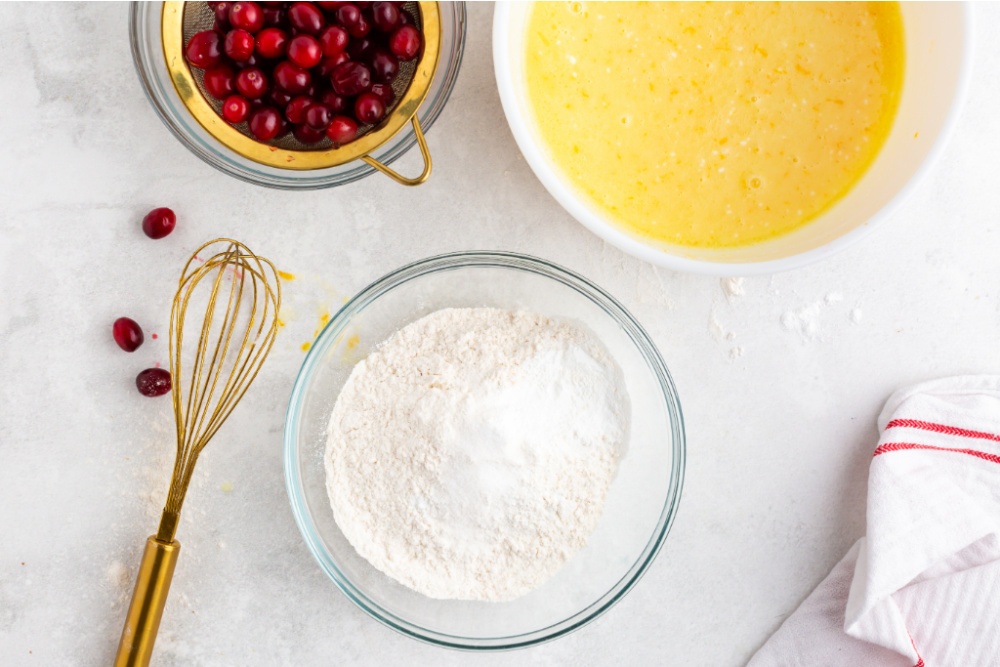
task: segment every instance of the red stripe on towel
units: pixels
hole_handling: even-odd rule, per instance
[[[969,430],[956,427],[918,420],[900,419],[894,419],[887,424],[886,429],[899,427],[920,429],[939,433],[973,438],[984,439],[1000,442],[1000,435],[985,432]]]
[[[991,462],[1000,464],[1000,455],[980,451],[971,449],[954,449],[914,443],[886,443],[878,446],[874,452],[873,456],[877,456],[885,453],[902,450],[926,450],[959,453],[961,453],[982,459]]]

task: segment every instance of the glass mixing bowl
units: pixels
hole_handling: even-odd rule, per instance
[[[438,256],[407,265],[374,282],[346,304],[326,326],[310,350],[293,387],[283,435],[286,484],[295,518],[312,554],[334,583],[364,611],[396,631],[435,644],[464,649],[493,650],[526,646],[550,640],[582,627],[618,602],[640,578],[661,548],[675,515],[681,491],[686,453],[681,408],[669,371],[647,333],[613,297],[581,276],[540,259],[508,253],[470,252]],[[356,553],[337,526],[327,494],[323,461],[328,420],[337,396],[355,364],[399,328],[440,308],[484,306],[524,310],[585,323],[602,341],[622,369],[632,408],[630,440],[607,498],[602,519],[586,547],[571,558],[553,579],[525,596],[507,603],[435,600],[415,592],[382,574]]]
[[[161,29],[163,2],[132,2],[129,19],[131,48],[137,73],[149,101],[165,125],[183,145],[208,164],[232,176],[257,185],[293,190],[326,188],[353,182],[376,172],[374,168],[358,160],[334,167],[304,171],[269,167],[246,158],[227,148],[202,127],[182,102],[171,80],[165,62]],[[466,34],[466,10],[464,2],[440,2],[441,44],[438,66],[426,98],[417,112],[421,127],[426,134],[443,109],[454,87],[463,56]],[[390,165],[417,143],[411,125],[400,131],[369,154],[384,165]]]

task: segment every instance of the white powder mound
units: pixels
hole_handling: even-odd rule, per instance
[[[357,552],[379,570],[408,587],[435,599],[514,600],[548,580],[584,545],[596,527],[627,436],[628,401],[619,369],[601,343],[584,329],[538,315],[485,308],[439,310],[399,330],[353,369],[337,400],[331,417],[326,455],[327,486],[336,522]]]

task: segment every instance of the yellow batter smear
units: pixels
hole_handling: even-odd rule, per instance
[[[554,162],[590,204],[632,233],[670,244],[708,248],[744,246],[770,239],[806,224],[843,196],[870,166],[891,129],[902,87],[904,62],[903,27],[898,3],[648,3],[561,2],[535,4],[529,17],[525,59],[527,90],[538,130]]]

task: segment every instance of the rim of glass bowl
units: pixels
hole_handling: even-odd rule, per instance
[[[531,646],[556,639],[584,626],[611,608],[632,589],[652,563],[665,541],[676,515],[683,484],[686,448],[682,412],[673,380],[655,345],[642,327],[616,299],[591,281],[569,270],[540,258],[508,252],[470,251],[438,255],[408,264],[382,277],[363,289],[342,307],[325,327],[310,350],[295,380],[288,406],[284,431],[284,465],[286,486],[295,519],[310,551],[321,567],[343,593],[367,614],[400,633],[434,645],[467,650],[502,650]],[[620,325],[635,345],[658,380],[671,422],[672,466],[666,500],[655,529],[640,556],[611,589],[590,605],[558,623],[523,634],[486,638],[463,637],[427,630],[393,614],[357,590],[341,572],[319,536],[305,502],[299,470],[299,447],[300,415],[303,393],[321,358],[344,330],[349,320],[383,295],[411,280],[434,273],[467,267],[493,267],[520,270],[550,278],[573,289],[601,308]]]
[[[129,19],[130,42],[134,65],[145,95],[159,118],[180,143],[206,163],[231,176],[252,184],[287,190],[307,190],[328,188],[354,182],[377,172],[374,168],[358,160],[353,168],[335,167],[339,171],[319,170],[315,172],[273,169],[236,156],[208,135],[177,97],[164,65],[159,29],[151,37],[147,32],[148,22],[161,14],[163,2],[130,2]],[[443,37],[441,58],[430,93],[417,111],[422,130],[426,133],[430,130],[451,96],[463,58],[466,39],[467,21],[465,1],[440,2],[443,30],[452,24],[451,34]],[[417,143],[411,126],[398,132],[371,154],[386,166],[392,164]],[[450,51],[444,51],[449,38],[453,40]],[[435,91],[437,77],[443,77],[440,87]]]

